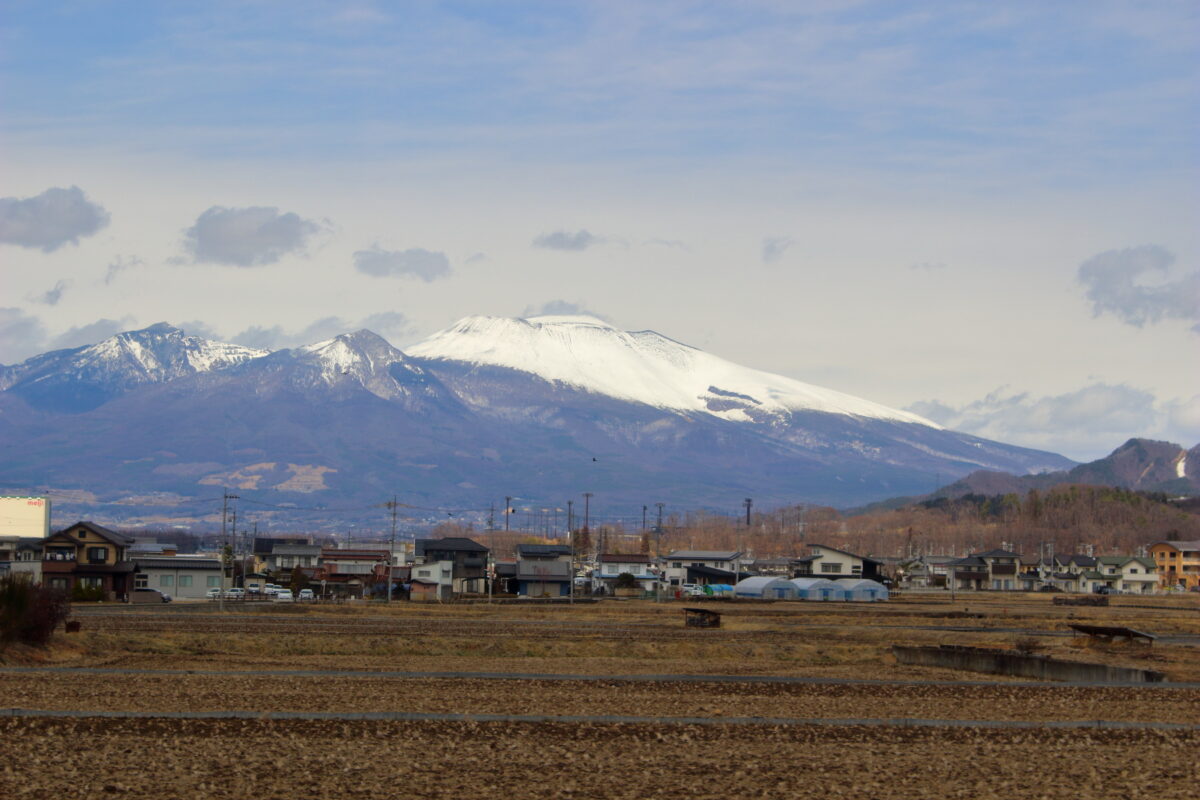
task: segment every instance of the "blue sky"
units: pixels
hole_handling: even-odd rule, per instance
[[[627,328],[651,328],[739,361],[905,408],[917,404],[948,423],[1079,457],[1097,456],[1134,434],[1200,440],[1200,381],[1196,364],[1197,172],[1198,21],[1195,3],[602,2],[598,3],[5,2],[0,17],[0,244],[7,285],[0,322],[0,362],[161,318],[221,336],[287,344],[373,319],[393,321],[384,333],[400,347],[471,313],[514,315],[555,302],[595,310]]]

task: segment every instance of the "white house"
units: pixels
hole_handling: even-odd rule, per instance
[[[824,545],[812,544],[810,548],[810,554],[807,558],[795,559],[796,577],[818,577],[834,580],[841,578],[861,578],[874,579],[880,577],[880,561]]]
[[[670,585],[677,586],[686,583],[734,583],[739,569],[738,562],[742,555],[740,551],[717,551],[681,550],[667,554],[664,572]]]
[[[592,576],[594,589],[602,589],[611,594],[618,578],[621,574],[630,574],[634,579],[642,592],[654,592],[657,581],[657,575],[650,556],[642,554],[601,554],[597,559],[597,564]]]

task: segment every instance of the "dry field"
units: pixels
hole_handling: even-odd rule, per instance
[[[1200,688],[1173,686],[1122,687],[1031,685],[1015,679],[896,665],[888,652],[893,643],[944,643],[1029,648],[1058,657],[1161,670],[1174,682],[1200,681],[1200,613],[1195,598],[1117,598],[1110,608],[1054,607],[1047,596],[909,597],[885,604],[713,603],[725,616],[721,630],[684,629],[679,603],[611,602],[588,605],[293,606],[247,605],[219,614],[211,604],[79,608],[82,632],[59,638],[50,652],[9,651],[0,674],[0,706],[29,716],[0,718],[0,797],[83,797],[127,793],[148,797],[333,797],[351,792],[366,796],[472,797],[541,794],[570,797],[852,796],[857,797],[1179,797],[1195,795],[1200,734]],[[1124,625],[1161,635],[1155,645],[1098,645],[1068,632],[1068,621]]]

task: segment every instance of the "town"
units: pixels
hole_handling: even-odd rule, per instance
[[[1004,592],[1049,592],[1146,595],[1197,590],[1200,585],[1200,541],[1147,541],[1143,555],[1024,555],[1001,547],[960,557],[924,555],[912,558],[866,556],[819,544],[809,544],[802,555],[763,558],[741,551],[677,550],[661,554],[644,553],[576,552],[569,544],[517,542],[509,559],[469,537],[418,538],[410,542],[344,547],[313,543],[313,537],[253,537],[246,551],[178,553],[177,546],[115,531],[91,521],[81,521],[43,537],[11,535],[0,538],[0,574],[22,575],[81,601],[131,602],[213,600],[331,601],[364,600],[451,601],[457,599],[563,599],[608,597],[670,599],[714,597],[790,600],[887,599],[889,591]]]

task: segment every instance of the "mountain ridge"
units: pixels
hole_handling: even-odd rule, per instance
[[[423,506],[479,508],[497,497],[516,495],[554,506],[586,490],[625,506],[656,502],[719,509],[753,495],[759,503],[820,502],[836,506],[927,488],[937,474],[962,475],[981,467],[1026,471],[1073,466],[1068,459],[947,430],[866,401],[731,364],[651,332],[639,337],[605,326],[551,317],[535,324],[510,320],[503,328],[536,331],[525,366],[559,359],[572,348],[587,370],[619,375],[669,362],[665,407],[567,382],[555,369],[544,374],[495,363],[430,356],[433,348],[400,350],[369,330],[349,333],[313,344],[269,353],[189,344],[215,356],[201,369],[175,352],[188,337],[168,325],[122,334],[144,350],[140,362],[175,364],[174,370],[134,370],[127,358],[113,358],[110,385],[99,368],[83,375],[67,357],[63,371],[43,370],[68,396],[88,396],[89,402],[63,407],[15,382],[0,394],[0,437],[25,457],[0,466],[0,486],[25,492],[41,488],[86,490],[131,524],[196,517],[185,505],[223,485],[264,506],[359,507],[364,518],[377,514],[379,499],[400,492]],[[859,401],[869,414],[828,411],[829,398]],[[324,527],[341,524],[333,511],[305,520]],[[626,352],[636,366],[613,365],[600,355]],[[178,498],[173,509],[140,501],[149,496]],[[680,388],[699,387],[695,400],[678,401]],[[810,395],[789,394],[797,385],[818,391]],[[495,339],[510,359],[513,344]],[[103,351],[125,352],[111,342]],[[577,347],[581,325],[586,345]],[[559,343],[542,350],[547,337]]]

